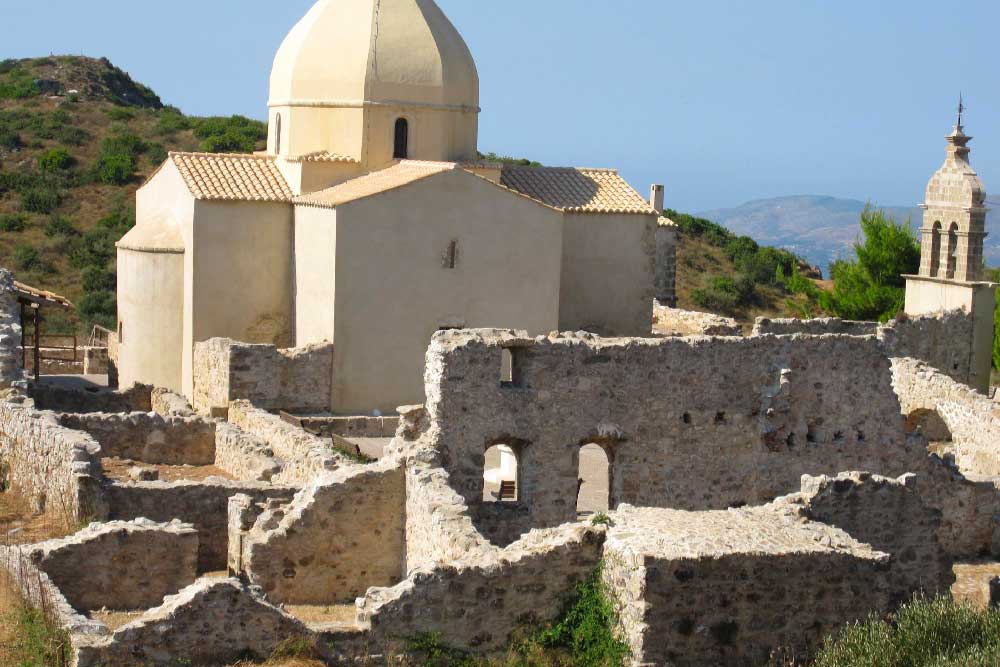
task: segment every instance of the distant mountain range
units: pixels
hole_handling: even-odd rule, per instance
[[[853,257],[853,244],[860,233],[859,218],[866,202],[822,196],[791,196],[749,202],[738,207],[701,212],[697,215],[722,225],[741,235],[750,236],[762,244],[782,247],[797,253],[821,268],[826,276],[831,260]],[[992,266],[1000,266],[1000,198],[993,198],[987,201],[992,210],[987,221],[988,236],[985,250],[986,262]],[[911,219],[915,231],[922,223],[922,211],[917,207],[883,207],[885,211],[900,220]]]

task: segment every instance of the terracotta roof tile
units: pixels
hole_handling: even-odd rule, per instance
[[[359,160],[349,156],[332,153],[328,151],[319,151],[317,152],[285,158],[290,162],[310,162],[333,163],[359,164]]]
[[[583,213],[622,213],[655,214],[650,204],[637,192],[614,170],[570,168],[503,166],[500,184],[566,212]]]
[[[411,161],[405,160],[390,167],[361,176],[324,190],[295,198],[295,204],[323,208],[333,208],[339,205],[401,187],[410,183],[456,168],[455,163]]]
[[[170,153],[170,158],[176,166],[193,196],[201,200],[280,202],[291,202],[293,194],[271,157],[241,154]]]

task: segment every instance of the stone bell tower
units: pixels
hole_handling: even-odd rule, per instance
[[[907,276],[906,313],[913,316],[926,315],[961,309],[973,316],[974,334],[969,384],[984,393],[989,389],[992,349],[996,286],[983,278],[983,250],[987,209],[985,205],[986,194],[982,182],[969,162],[971,137],[965,134],[963,124],[964,103],[960,102],[958,121],[952,133],[947,137],[946,158],[943,166],[935,173],[927,187],[921,236],[921,262],[919,276]]]

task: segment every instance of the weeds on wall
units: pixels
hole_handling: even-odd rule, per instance
[[[486,658],[452,648],[443,644],[439,635],[429,634],[411,638],[407,651],[418,660],[416,664],[422,667],[622,667],[630,653],[628,646],[618,637],[619,619],[607,592],[602,576],[603,566],[599,566],[587,579],[575,588],[558,620],[540,630],[526,628],[522,637],[513,640],[505,657],[499,660]]]
[[[0,664],[21,667],[64,667],[70,663],[70,643],[68,633],[61,629],[46,606],[44,595],[40,596],[42,604],[40,608],[33,607],[25,600],[11,575],[4,569],[0,567]],[[42,590],[40,575],[35,574],[40,580],[28,583],[34,590]],[[19,575],[22,580],[32,575],[22,571]]]

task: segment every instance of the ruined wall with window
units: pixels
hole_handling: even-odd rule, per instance
[[[802,474],[833,474],[854,468],[894,476],[925,469],[927,456],[920,443],[907,439],[904,420],[893,390],[890,362],[876,339],[847,336],[686,339],[600,339],[586,334],[534,339],[517,337],[513,332],[482,331],[438,332],[427,356],[428,436],[450,475],[450,484],[467,502],[478,528],[498,543],[507,543],[526,530],[577,519],[581,490],[581,452],[586,445],[599,444],[609,460],[607,500],[611,508],[619,504],[699,510],[760,504],[796,489]],[[514,493],[491,499],[485,495],[493,467],[487,464],[487,451],[502,444],[516,457]]]

